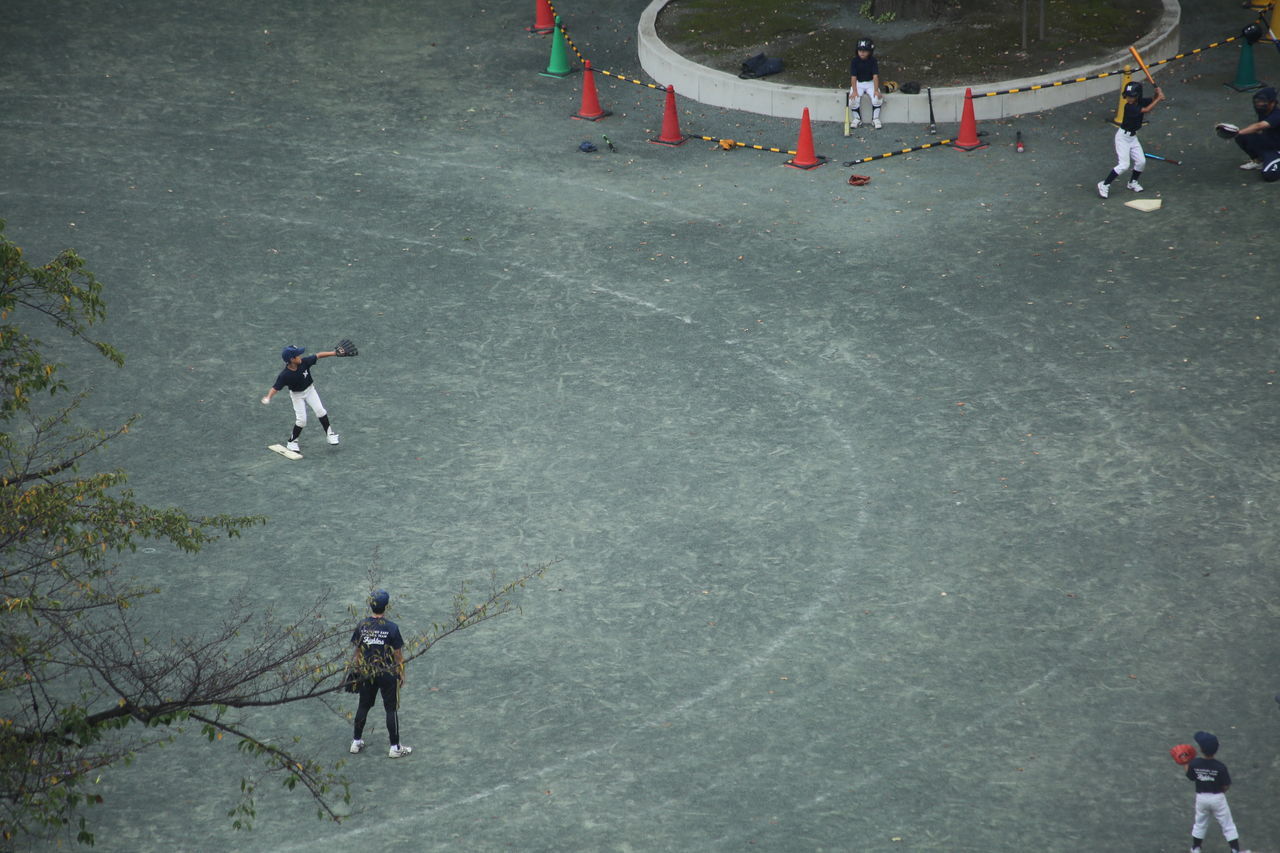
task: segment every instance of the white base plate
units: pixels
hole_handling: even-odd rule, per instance
[[[289,450],[284,445],[278,444],[267,445],[269,449],[291,460],[299,460],[304,457],[301,453]]]
[[[1146,199],[1137,199],[1124,202],[1124,205],[1144,212],[1148,212],[1160,209],[1162,205],[1162,200],[1157,198],[1150,198]]]

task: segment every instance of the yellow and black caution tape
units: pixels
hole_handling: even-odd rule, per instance
[[[947,146],[951,144],[954,140],[950,139],[946,139],[935,142],[927,143],[915,146],[881,154],[843,162],[843,167],[850,167],[861,164],[928,149]]]
[[[984,97],[991,97],[1008,94],[1026,93],[1051,88],[1124,74],[1128,69],[1103,72],[1098,74],[1031,86],[973,94],[973,98]],[[1233,36],[1220,41],[1154,62],[1149,63],[1149,67],[1155,67],[1203,53],[1208,50],[1230,44],[1239,40],[1241,36]]]

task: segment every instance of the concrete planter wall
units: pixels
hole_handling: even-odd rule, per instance
[[[655,0],[644,10],[638,25],[638,50],[641,67],[657,84],[673,86],[677,95],[700,103],[777,117],[799,119],[807,106],[813,121],[843,122],[844,90],[775,84],[764,80],[746,80],[690,62],[666,46],[656,35],[656,15],[670,0]],[[972,86],[976,119],[985,120],[1042,111],[1118,91],[1120,78],[1113,76],[1014,94],[979,97],[983,92],[1019,89],[1117,70],[1134,63],[1126,48],[1091,65],[1064,70],[1053,79],[1027,78]],[[1136,45],[1148,64],[1178,54],[1181,9],[1178,0],[1164,0],[1164,11],[1155,28]],[[881,117],[886,123],[928,123],[929,106],[923,92],[917,96],[896,93],[886,98]],[[961,121],[965,87],[933,88],[934,113],[938,123],[948,124]],[[1142,80],[1141,72],[1137,70],[1136,79]]]

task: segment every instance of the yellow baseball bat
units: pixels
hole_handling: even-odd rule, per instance
[[[1135,46],[1130,46],[1129,51],[1143,71],[1146,77],[1153,87],[1157,85],[1147,65],[1137,50]]]

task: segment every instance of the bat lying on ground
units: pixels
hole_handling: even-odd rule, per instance
[[[1166,157],[1148,152],[1144,152],[1147,158],[1167,162],[1173,165],[1181,165],[1182,161]]]

